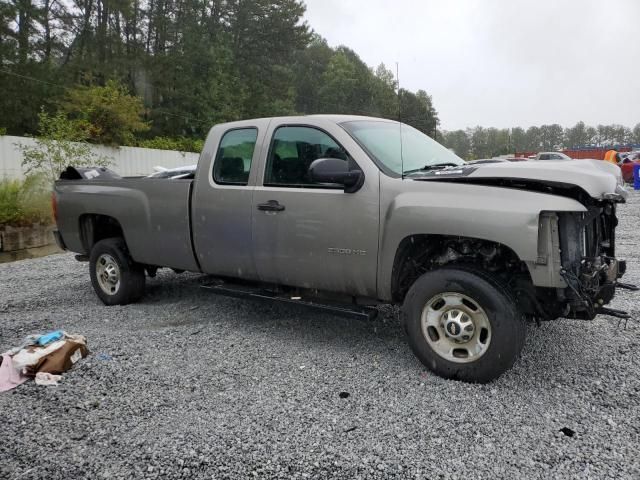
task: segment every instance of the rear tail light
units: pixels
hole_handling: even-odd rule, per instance
[[[51,202],[52,212],[55,222],[57,223],[58,219],[58,209],[57,200],[55,192],[52,192],[51,198]]]

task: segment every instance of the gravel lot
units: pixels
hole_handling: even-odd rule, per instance
[[[27,334],[59,328],[86,335],[93,354],[67,373],[59,387],[40,387],[30,382],[0,396],[0,478],[365,478],[542,478],[640,478],[640,330],[639,294],[620,290],[613,306],[634,312],[625,331],[615,318],[601,317],[594,321],[560,321],[529,328],[527,345],[516,367],[491,385],[478,386],[443,380],[427,372],[411,353],[392,309],[371,323],[340,318],[296,307],[217,297],[199,288],[202,276],[164,272],[148,282],[148,294],[140,304],[123,307],[104,307],[91,290],[87,264],[77,263],[70,254],[0,265],[0,352],[16,344]],[[620,209],[619,256],[629,260],[626,281],[640,284],[640,193]],[[573,437],[560,432],[571,428]]]

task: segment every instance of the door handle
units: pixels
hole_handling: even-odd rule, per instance
[[[267,211],[279,212],[285,210],[285,206],[280,204],[279,203],[278,201],[274,200],[269,200],[268,202],[260,204],[257,205],[258,210]]]

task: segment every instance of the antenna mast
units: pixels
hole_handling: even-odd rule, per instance
[[[401,107],[401,93],[399,73],[399,62],[396,62],[396,76],[398,92],[397,94],[398,104],[398,117],[400,140],[400,148],[401,170],[401,176],[403,180],[404,178],[403,150],[402,128]]]

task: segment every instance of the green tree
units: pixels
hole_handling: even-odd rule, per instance
[[[629,128],[622,125],[616,124],[612,124],[614,125],[610,125],[611,139],[613,144],[625,144],[631,142],[632,137],[632,133]]]
[[[521,152],[525,151],[529,149],[527,142],[526,133],[524,129],[520,127],[516,127],[511,130],[511,146],[512,146],[511,150],[514,152]]]
[[[301,113],[355,113],[398,119],[397,86],[392,72],[382,65],[374,71],[347,47],[332,48],[304,22],[305,6],[303,0],[67,0],[0,0],[0,113],[0,127],[6,127],[10,135],[37,134],[39,110],[55,111],[61,104],[72,119],[83,119],[97,127],[91,131],[90,141],[117,144],[130,144],[157,136],[202,139],[213,123],[262,116]],[[437,123],[437,115],[431,99],[426,93],[406,92],[403,101],[404,119],[433,136]],[[121,109],[136,104],[132,111]],[[117,87],[109,79],[118,79]],[[107,92],[119,98],[108,98]]]
[[[124,145],[133,143],[135,134],[149,129],[148,124],[141,119],[144,109],[141,99],[128,94],[124,86],[110,79],[105,86],[80,86],[68,91],[64,99],[61,103],[62,111],[68,114],[71,118],[80,120],[88,126],[88,140],[94,143],[110,145]]]
[[[428,135],[434,137],[439,121],[436,110],[433,106],[431,97],[423,90],[419,90],[415,94],[411,92],[401,89],[400,94],[400,101],[401,109],[400,116],[401,120]]]
[[[487,131],[482,127],[478,126],[474,128],[467,131],[467,133],[470,139],[471,147],[471,159],[479,159],[488,157],[487,140]]]
[[[637,144],[640,144],[640,123],[637,123],[633,129],[632,134],[632,141]]]
[[[470,154],[471,147],[471,143],[467,133],[463,130],[455,130],[457,131],[443,132],[441,135],[441,141],[445,147],[452,149],[460,158],[468,159]]]
[[[585,129],[585,136],[584,134],[585,145],[596,145],[597,143],[597,136],[598,138],[597,130],[593,127],[588,125]],[[566,136],[565,134],[565,138],[566,140]]]
[[[563,143],[564,137],[564,131],[562,127],[558,124],[554,124],[550,125],[542,125],[539,130],[540,138],[540,145],[542,150],[548,151],[552,151],[561,148]]]
[[[319,95],[321,103],[322,113],[337,113],[366,115],[370,113],[373,99],[372,82],[372,74],[368,68],[355,53],[345,47],[339,47],[330,60],[326,70],[323,75]]]
[[[238,73],[238,81],[246,85],[246,96],[242,114],[246,117],[275,115],[295,112],[295,91],[293,87],[294,74],[291,67],[295,64],[295,53],[307,46],[311,39],[308,25],[302,19],[306,8],[300,0],[234,0],[227,3],[228,10],[225,15],[229,43]]]
[[[613,144],[610,126],[601,124],[596,127],[597,135],[597,144],[601,146],[609,145]]]
[[[591,139],[586,126],[584,122],[580,121],[573,127],[565,129],[565,142],[567,147],[569,148],[582,145],[589,144]]]
[[[397,83],[395,76],[391,70],[387,69],[383,62],[377,68],[374,76],[372,80],[372,88],[374,108],[375,110],[372,114],[386,118],[397,119],[399,114],[398,110],[399,104],[398,105]]]
[[[491,157],[491,158],[510,153],[510,145],[509,130],[507,129],[488,128],[486,132],[486,156]]]
[[[534,151],[538,151],[542,149],[542,144],[543,144],[540,127],[534,126],[530,126],[526,131],[525,136],[528,149]]]
[[[297,51],[294,69],[295,73],[296,110],[301,113],[311,114],[320,113],[323,109],[319,93],[323,84],[324,75],[328,67],[334,52],[328,45],[325,39],[316,34],[314,34],[308,47]]]

